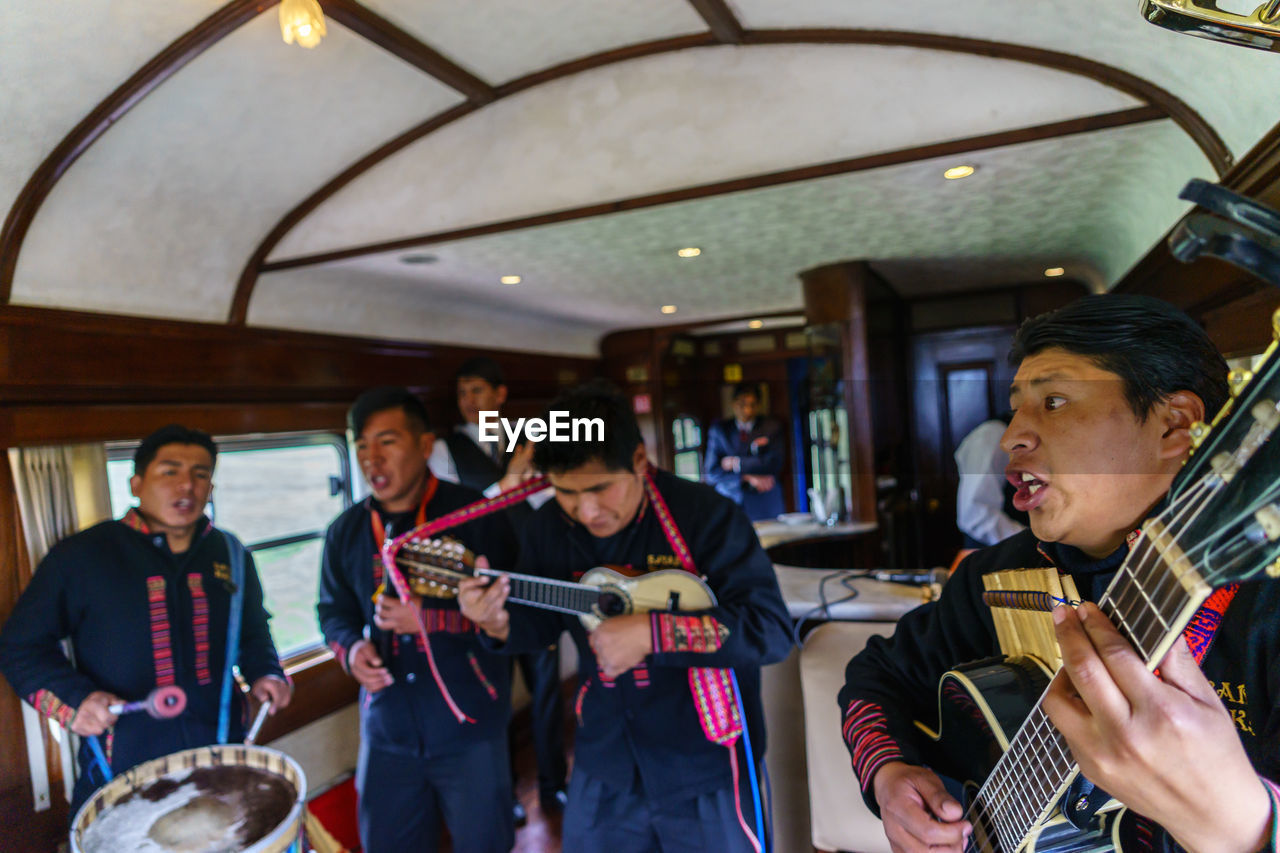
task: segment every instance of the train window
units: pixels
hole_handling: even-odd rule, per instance
[[[219,449],[214,480],[215,488],[207,513],[221,526],[238,536],[252,553],[264,588],[267,609],[272,613],[271,630],[282,658],[317,646],[322,642],[315,611],[323,535],[329,522],[351,504],[350,469],[344,438],[330,433],[305,433],[284,435],[217,437]],[[118,518],[135,502],[128,490],[136,441],[108,444],[108,477],[113,515]]]
[[[682,478],[696,482],[701,479],[700,463],[702,440],[699,422],[691,416],[680,416],[673,419],[672,428],[674,453],[673,462],[674,473]]]

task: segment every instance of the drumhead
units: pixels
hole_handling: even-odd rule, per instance
[[[299,838],[306,792],[305,776],[296,762],[284,753],[264,747],[232,744],[194,748],[154,759],[129,769],[98,790],[79,810],[72,825],[70,844],[74,853],[283,853]]]

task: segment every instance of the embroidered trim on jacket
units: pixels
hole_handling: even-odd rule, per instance
[[[863,700],[855,700],[846,708],[842,729],[843,738],[850,747],[853,758],[853,768],[864,792],[868,789],[877,770],[889,761],[904,760],[902,752],[889,733],[885,716],[879,705]]]

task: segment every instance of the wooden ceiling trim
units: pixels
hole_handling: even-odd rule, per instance
[[[948,35],[918,32],[834,29],[776,29],[746,31],[743,43],[748,45],[791,44],[887,45],[949,51],[1028,63],[1089,78],[1160,108],[1184,130],[1203,152],[1220,177],[1233,166],[1233,155],[1216,130],[1188,104],[1158,85],[1122,69],[1076,55],[1024,45]]]
[[[743,42],[744,30],[725,0],[689,0],[690,4],[706,22],[711,31],[720,43],[731,44],[739,44]]]
[[[482,106],[496,99],[496,91],[490,84],[469,72],[390,21],[378,15],[363,5],[353,0],[326,0],[324,10],[329,17],[353,32],[463,94],[470,100]]]
[[[1085,76],[1116,87],[1156,106],[1182,126],[1203,149],[1212,162],[1230,163],[1230,152],[1215,131],[1180,99],[1156,85],[1115,68],[1066,54],[1012,44],[947,36],[897,31],[813,29],[805,30],[743,30],[743,44],[871,44],[918,47],[954,51],[1033,63]],[[268,269],[281,269],[281,261],[268,267],[266,259],[288,232],[335,193],[378,162],[477,108],[475,104],[468,103],[423,122],[370,153],[314,192],[289,212],[264,238],[244,266],[229,309],[228,323],[244,325],[257,276]],[[623,61],[680,50],[720,45],[715,35],[709,32],[636,44],[585,57],[530,74],[497,87],[495,101],[551,81]]]
[[[846,159],[842,160],[577,207],[563,210],[291,258],[261,264],[260,272],[269,272],[327,263],[366,255],[402,250],[463,239],[727,194],[948,156],[1167,119],[1164,111],[1152,106],[1145,106],[1120,111]]]
[[[58,180],[83,153],[134,106],[175,73],[221,39],[258,15],[277,4],[280,0],[232,0],[172,43],[131,76],[101,102],[67,134],[30,177],[10,209],[0,232],[0,306],[9,301],[20,248],[38,210]]]

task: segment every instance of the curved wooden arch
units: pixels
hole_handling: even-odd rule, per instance
[[[262,12],[278,4],[279,0],[232,0],[177,39],[126,80],[74,127],[33,173],[10,209],[0,232],[0,305],[8,304],[19,251],[36,213],[58,180],[83,153],[129,110],[175,73],[221,39]]]
[[[1074,55],[1021,45],[953,36],[902,31],[843,29],[801,29],[793,30],[744,30],[741,45],[821,44],[899,46],[964,53],[1022,62],[1084,76],[1144,101],[1178,124],[1204,153],[1220,177],[1231,166],[1232,155],[1221,137],[1196,111],[1178,97],[1151,82],[1123,70]],[[269,233],[248,260],[238,282],[227,322],[239,326],[246,322],[252,291],[269,255],[287,233],[318,206],[365,171],[414,142],[479,109],[480,105],[467,103],[440,114],[390,140],[339,174],[287,213]],[[632,59],[693,48],[719,46],[723,44],[712,32],[647,42],[589,56],[526,75],[496,88],[492,103],[554,80]],[[414,245],[413,237],[344,251],[344,257],[384,250],[376,247]],[[281,267],[302,265],[307,259],[290,259],[278,262]],[[433,241],[434,235],[424,235],[419,242]]]

